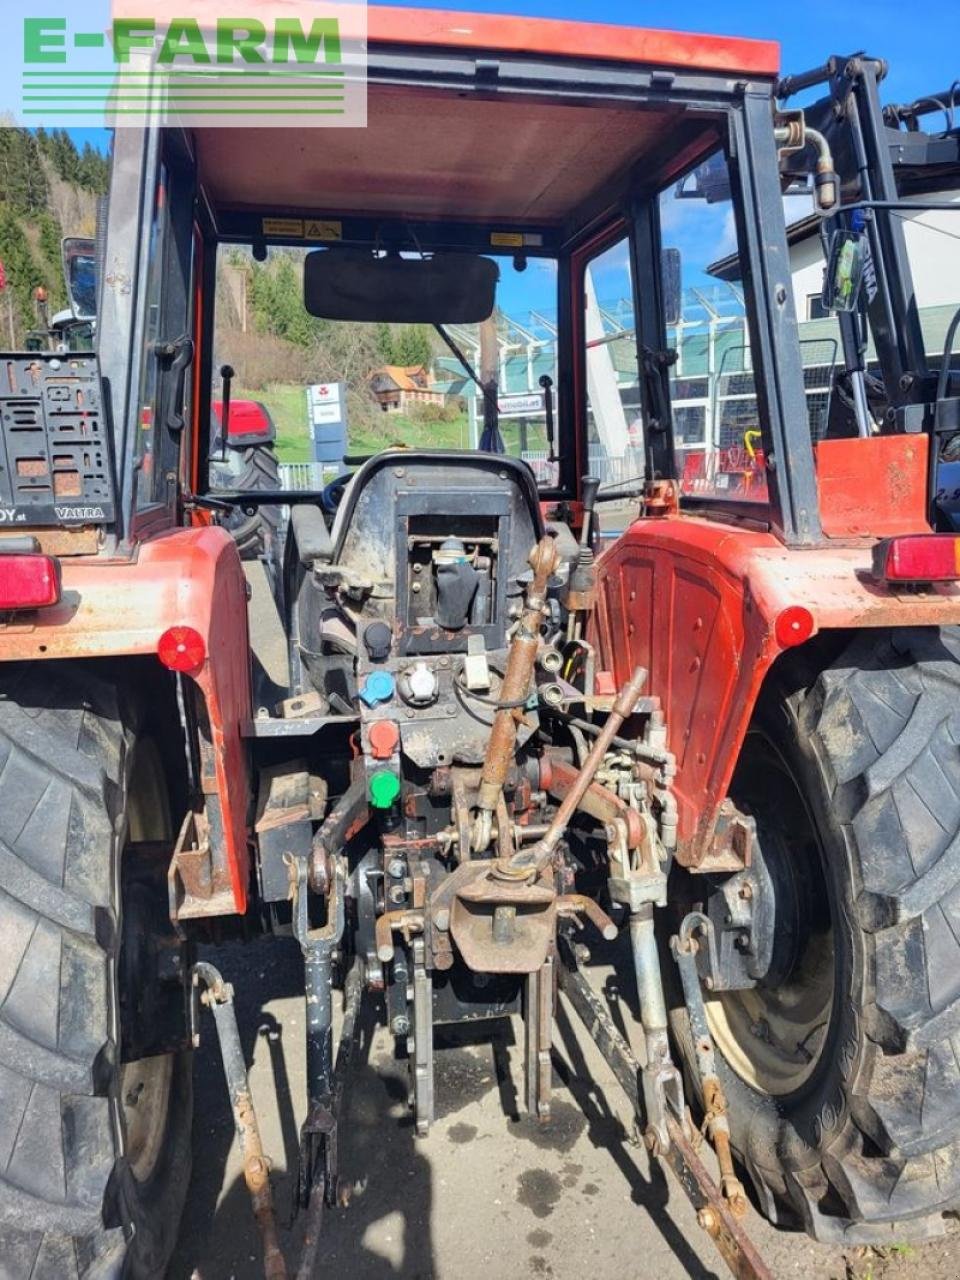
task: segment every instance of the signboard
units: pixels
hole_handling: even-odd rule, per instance
[[[541,414],[545,413],[545,405],[544,394],[540,392],[503,395],[498,398],[498,409],[501,416],[511,418]]]
[[[340,465],[346,452],[347,438],[347,422],[345,392],[345,383],[335,382],[308,386],[308,406],[310,433],[313,446],[313,457],[316,462],[329,465]]]

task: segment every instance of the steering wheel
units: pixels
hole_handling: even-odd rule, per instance
[[[354,472],[345,472],[335,478],[324,487],[320,501],[321,508],[326,515],[333,516],[336,512],[342,500],[346,487],[353,477]]]

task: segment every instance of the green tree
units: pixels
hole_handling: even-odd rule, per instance
[[[432,358],[431,332],[428,326],[420,325],[391,325],[383,323],[376,325],[376,342],[385,364],[404,366],[430,365]]]
[[[62,231],[59,223],[52,213],[45,211],[36,218],[36,224],[39,234],[38,246],[45,285],[48,292],[51,315],[67,305],[66,289],[63,279],[61,244],[62,238]]]
[[[36,287],[45,283],[43,270],[34,259],[27,236],[20,221],[8,206],[0,205],[0,259],[4,263],[7,281],[6,290],[12,294],[15,326],[22,338],[22,330],[34,324],[35,316],[33,294]],[[10,339],[6,331],[6,316],[4,315],[4,343]]]
[[[380,322],[375,327],[375,341],[377,350],[384,364],[389,365],[396,364],[391,327],[388,323]]]
[[[49,191],[41,160],[41,150],[36,138],[26,130],[15,128],[0,128],[0,199],[20,214],[32,214],[44,209],[48,203]]]
[[[79,157],[78,166],[78,185],[96,194],[105,194],[109,181],[110,164],[109,159],[86,142]]]
[[[302,299],[302,279],[298,265],[289,254],[278,254],[265,264],[253,264],[250,285],[250,304],[257,328],[261,331],[283,338],[300,346],[309,346],[322,335],[325,322],[310,316],[305,310]]]

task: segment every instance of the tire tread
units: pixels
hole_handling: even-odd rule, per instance
[[[113,864],[121,827],[132,727],[119,706],[117,692],[83,663],[8,664],[0,700],[0,931],[6,952],[0,965],[0,1250],[2,1274],[19,1277],[78,1276],[104,1251],[114,1251],[123,1234],[105,1221],[105,1198],[116,1157],[114,1125],[99,1063],[116,1053],[107,991],[115,930],[101,927],[114,916]]]
[[[864,1026],[874,1045],[848,1099],[850,1124],[823,1154],[823,1176],[849,1216],[824,1217],[811,1207],[815,1199],[796,1176],[789,1180],[793,1200],[812,1233],[823,1239],[867,1238],[905,1222],[936,1230],[940,1215],[960,1205],[960,660],[960,632],[927,628],[860,634],[799,700],[799,717],[833,787],[833,803],[855,866],[858,916],[872,960],[873,1004],[863,1011]]]

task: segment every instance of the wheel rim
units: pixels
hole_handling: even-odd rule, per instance
[[[120,1085],[126,1143],[126,1156],[133,1175],[139,1182],[146,1182],[153,1172],[164,1143],[175,1056],[169,1054],[128,1063],[121,1068]]]
[[[734,1071],[747,1083],[759,1091],[778,1096],[794,1092],[807,1081],[819,1062],[829,1026],[833,1000],[832,935],[829,940],[829,953],[815,958],[805,987],[795,983],[773,992],[761,986],[747,991],[722,993],[706,1002],[707,1020],[716,1045]]]
[[[796,780],[774,744],[764,735],[751,732],[738,779],[745,779],[736,789],[736,802],[749,808],[757,817],[759,856],[764,860],[777,893],[777,919],[789,918],[796,931],[789,960],[773,981],[761,980],[754,988],[711,995],[705,1001],[708,1024],[716,1046],[734,1072],[756,1091],[779,1097],[795,1092],[807,1083],[821,1059],[830,1027],[835,987],[835,939],[820,843]]]
[[[125,1155],[134,1178],[143,1184],[151,1177],[163,1148],[173,1082],[175,1055],[166,1054],[122,1064],[119,1077],[119,1093],[123,1123]],[[132,842],[171,840],[171,821],[162,760],[154,742],[146,738],[136,744],[127,805],[128,840]]]

